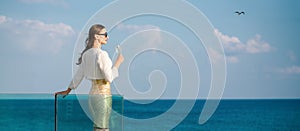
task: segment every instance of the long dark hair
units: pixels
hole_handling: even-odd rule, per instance
[[[82,52],[80,58],[78,59],[78,63],[75,64],[80,65],[82,62],[82,57],[83,55],[86,51],[94,46],[95,37],[95,33],[96,34],[100,33],[101,30],[105,28],[105,26],[98,24],[94,24],[96,25],[91,26],[89,30],[89,33],[88,37],[85,42],[86,47],[85,48]]]

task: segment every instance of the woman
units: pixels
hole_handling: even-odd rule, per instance
[[[109,131],[109,121],[111,110],[112,102],[112,98],[110,88],[110,84],[118,75],[118,69],[120,65],[124,60],[123,54],[119,54],[113,66],[111,60],[109,57],[107,52],[101,49],[101,46],[107,43],[108,38],[106,29],[103,25],[95,24],[89,30],[89,35],[86,41],[86,46],[76,64],[80,66],[76,73],[67,89],[67,90],[55,93],[56,94],[64,95],[65,96],[69,94],[71,90],[76,88],[81,82],[84,77],[92,82],[92,88],[90,89],[89,102],[89,108],[91,113],[93,117],[94,125],[94,131]]]

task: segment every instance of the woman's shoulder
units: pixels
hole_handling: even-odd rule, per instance
[[[85,52],[94,53],[98,53],[96,54],[101,53],[107,53],[107,52],[99,48],[91,48],[89,49]]]
[[[97,55],[100,56],[108,56],[108,55],[107,51],[103,50],[99,48],[98,48],[94,50]]]
[[[107,55],[107,51],[103,50],[99,48],[99,51],[102,53],[106,53]]]
[[[106,56],[104,57],[108,56],[108,52],[99,48],[92,48],[88,50],[87,49],[86,53],[83,54],[85,55],[89,55],[87,56],[93,55],[97,55],[99,57],[100,56],[101,57]]]
[[[100,55],[102,54],[102,51],[96,48],[91,48],[87,50],[83,55],[83,57],[89,57],[97,55],[95,56]]]

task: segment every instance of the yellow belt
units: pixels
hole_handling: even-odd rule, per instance
[[[92,83],[95,84],[106,84],[104,85],[109,84],[111,84],[109,82],[104,79],[95,79],[97,80],[92,80]]]

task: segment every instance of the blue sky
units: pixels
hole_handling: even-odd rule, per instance
[[[215,33],[223,43],[224,48],[227,60],[227,81],[224,93],[223,98],[300,98],[300,54],[298,50],[300,49],[298,34],[300,34],[300,14],[295,12],[300,12],[300,3],[296,0],[285,1],[279,0],[252,0],[242,1],[232,0],[228,1],[204,0],[198,1],[187,1],[203,12],[215,28]],[[0,93],[52,93],[66,88],[72,77],[73,52],[76,47],[75,43],[80,32],[84,27],[88,20],[100,9],[106,6],[111,2],[106,0],[103,1],[93,0],[85,2],[66,0],[3,0],[0,6],[0,31],[1,47],[0,56],[1,60],[0,65],[0,89]],[[178,25],[170,20],[159,17],[149,16],[145,16],[125,21],[109,33],[111,33],[109,44],[104,47],[113,56],[116,43],[122,41],[134,31],[145,29],[155,29],[168,31],[181,38],[193,41],[193,39],[185,28],[176,28]],[[173,75],[174,79],[178,80],[178,74],[177,67],[173,65],[172,60],[160,53],[146,53],[138,56],[136,61],[132,63],[137,71],[132,73],[132,81],[138,91],[146,91],[149,86],[142,76],[147,76],[147,71],[143,71],[142,66],[149,70],[159,68],[164,71],[166,75]],[[201,51],[192,49],[192,53],[199,54],[195,56],[198,64],[202,81],[198,97],[201,98],[207,95],[210,79],[208,59],[206,57],[205,50],[201,47]],[[167,86],[167,90],[166,97],[176,97],[179,89],[171,86]],[[173,85],[178,84],[177,81],[173,81],[168,76],[168,84]],[[235,11],[244,11],[245,15],[236,16]],[[159,58],[163,64],[150,64]],[[149,61],[138,62],[143,57],[149,57]],[[172,61],[164,65],[163,61]],[[111,12],[111,17],[118,12]],[[190,43],[189,47],[196,46]],[[183,12],[178,9],[178,13]]]

